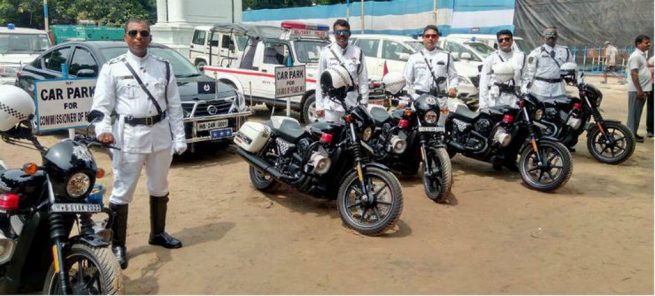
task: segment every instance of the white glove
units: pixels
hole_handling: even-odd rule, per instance
[[[187,149],[187,145],[186,142],[175,142],[174,145],[174,150],[176,154],[180,155],[184,153]]]

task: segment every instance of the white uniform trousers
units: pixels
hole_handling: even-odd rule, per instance
[[[150,153],[129,153],[118,151],[114,151],[114,156],[112,159],[112,167],[114,175],[112,193],[110,199],[110,203],[122,205],[130,203],[133,199],[134,192],[140,176],[141,170],[145,163],[148,191],[151,196],[166,196],[169,192],[167,178],[172,158],[171,149],[164,149],[159,151]]]
[[[342,117],[344,116],[345,112],[342,111],[328,110],[326,108],[324,118],[323,120],[326,122],[342,123],[343,119]]]

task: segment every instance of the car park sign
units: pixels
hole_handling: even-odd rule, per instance
[[[305,79],[306,75],[305,66],[301,65],[302,66],[282,67],[275,67],[275,94],[276,98],[280,98],[303,95],[306,91],[306,84]]]
[[[37,130],[42,131],[65,129],[83,127],[88,124],[86,117],[92,106],[93,96],[95,91],[96,79],[73,79],[69,80],[51,80],[35,81],[36,117]]]

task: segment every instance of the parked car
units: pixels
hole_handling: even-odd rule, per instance
[[[365,58],[369,76],[372,80],[381,80],[383,74],[385,62],[389,72],[397,72],[404,73],[405,64],[411,55],[424,47],[422,41],[407,36],[374,34],[356,34],[351,37],[351,42],[361,48]],[[454,65],[459,77],[458,97],[464,101],[477,100],[478,90],[479,72],[477,67],[479,63],[473,63],[461,60],[454,55]]]
[[[178,84],[184,115],[184,121],[187,140],[189,144],[208,141],[220,141],[229,142],[233,137],[233,132],[239,129],[251,113],[245,104],[245,100],[242,93],[228,85],[215,80],[201,72],[183,56],[176,51],[166,46],[152,43],[149,49],[150,53],[170,61]],[[82,42],[69,42],[58,45],[43,53],[19,72],[16,85],[34,95],[35,89],[35,81],[63,78],[62,64],[68,65],[68,78],[85,77],[97,77],[101,67],[107,61],[128,51],[126,44],[121,41],[84,41]]]
[[[480,42],[484,43],[488,46],[493,48],[497,48],[497,39],[495,34],[451,34],[446,37],[452,40],[459,40],[463,42]],[[514,41],[512,46],[514,50],[519,50],[525,53],[529,53],[530,51],[527,47],[527,45],[522,37],[513,36]]]
[[[30,63],[40,54],[46,50],[51,46],[50,41],[46,32],[42,30],[15,27],[12,23],[5,27],[0,27],[0,84],[15,84],[16,78],[16,74],[24,64]]]

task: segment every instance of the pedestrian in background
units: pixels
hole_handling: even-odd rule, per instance
[[[618,54],[618,49],[614,46],[612,45],[610,41],[605,41],[604,46],[605,44],[605,58],[606,64],[604,74],[604,79],[603,84],[607,83],[607,77],[609,72],[614,72],[616,69],[616,58]]]
[[[650,139],[654,136],[653,115],[654,109],[653,102],[655,91],[655,84],[654,84],[646,105],[647,111],[647,135]],[[654,73],[654,61],[655,57],[651,56],[648,60],[647,64],[651,74],[651,81],[655,82]]]
[[[635,50],[629,57],[627,65],[630,75],[630,79],[628,79],[628,117],[627,124],[634,134],[637,142],[644,142],[643,137],[637,134],[643,107],[653,89],[653,80],[647,66],[646,52],[650,47],[650,37],[643,35],[638,35],[635,40]]]

